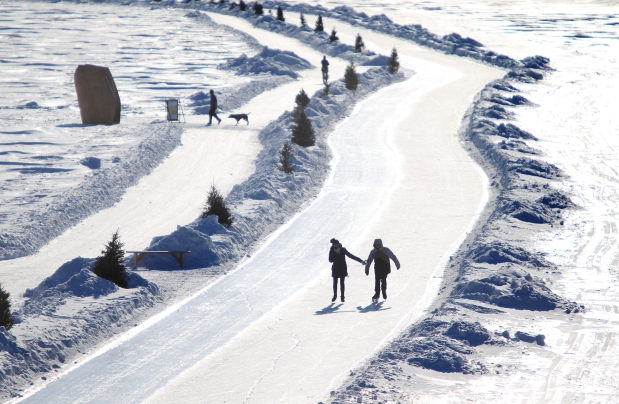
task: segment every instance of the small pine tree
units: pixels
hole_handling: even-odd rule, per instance
[[[351,60],[349,65],[346,67],[345,74],[344,79],[345,77],[345,85],[347,89],[354,91],[357,89],[358,85],[358,77],[356,72],[356,68],[355,64],[353,60]]]
[[[390,57],[387,63],[387,68],[389,72],[393,74],[394,73],[398,72],[400,65],[396,48],[394,47],[392,50]]]
[[[332,32],[329,38],[331,43],[332,42],[339,40],[339,36],[338,38],[337,33],[334,27],[332,30]]]
[[[365,48],[365,45],[359,33],[356,37],[355,46],[355,50],[357,53],[361,53]]]
[[[322,32],[324,31],[324,27],[322,17],[320,14],[317,19],[314,31],[317,32]]]
[[[278,5],[277,11],[277,15],[276,19],[280,21],[285,21],[285,19],[283,14],[283,10],[280,5],[279,7]]]
[[[240,0],[239,5],[240,12],[241,11],[246,11],[247,6],[245,2],[242,0]]]
[[[0,326],[3,326],[7,331],[11,329],[14,324],[14,320],[12,316],[10,311],[11,307],[10,296],[9,292],[5,291],[0,284]]]
[[[228,228],[233,224],[233,219],[230,212],[225,204],[224,198],[223,197],[214,184],[212,184],[208,194],[206,203],[201,217],[203,219],[211,215],[216,215],[218,218],[218,223],[223,225]]]
[[[229,10],[231,10],[238,6],[239,5],[235,2],[231,2],[229,8]]]
[[[219,3],[220,5],[224,5],[226,2],[226,0],[220,0]]]
[[[285,142],[282,147],[280,151],[280,155],[279,160],[280,164],[278,168],[285,173],[290,174],[294,172],[295,167],[290,160],[293,156],[292,146],[290,142]]]
[[[301,27],[306,27],[307,25],[307,23],[303,14],[301,12],[300,17],[300,21]]]
[[[292,131],[292,136],[291,140],[298,145],[305,147],[312,146],[315,144],[315,136],[313,127],[303,108],[298,107],[294,109],[298,112],[295,118],[294,116],[295,125]]]
[[[258,1],[256,1],[253,6],[253,10],[255,15],[262,15],[264,14],[263,7]]]
[[[123,288],[127,288],[128,274],[123,261],[125,253],[123,249],[124,244],[120,241],[118,229],[112,236],[112,240],[106,244],[104,249],[101,251],[102,255],[96,258],[92,272],[98,276],[108,280]]]
[[[308,107],[306,106],[310,104],[310,99],[304,89],[303,89],[296,95],[295,99],[295,103],[299,106],[303,108]]]

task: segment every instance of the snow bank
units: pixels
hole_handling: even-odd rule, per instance
[[[79,257],[64,264],[52,275],[39,284],[36,288],[27,290],[24,296],[28,297],[22,309],[13,313],[16,323],[21,325],[13,330],[15,337],[0,327],[0,396],[7,397],[16,396],[26,382],[29,382],[33,375],[46,373],[58,369],[83,349],[94,346],[108,339],[115,332],[109,325],[124,323],[134,318],[139,311],[153,306],[160,297],[159,287],[135,273],[130,274],[128,289],[120,289],[113,283],[95,275],[90,271],[95,260]]]
[[[79,185],[63,193],[47,205],[37,209],[25,212],[9,222],[8,227],[12,232],[0,234],[0,261],[33,254],[50,241],[87,217],[120,201],[126,188],[136,184],[143,176],[147,175],[163,161],[181,142],[182,131],[181,127],[153,121],[145,130],[151,134],[138,145],[125,151],[116,159],[112,168],[94,169]]]
[[[299,76],[296,72],[302,70],[309,69],[313,67],[308,61],[300,57],[293,52],[274,49],[270,49],[265,46],[261,52],[255,56],[249,57],[244,54],[237,58],[220,65],[219,69],[235,70],[237,75],[257,75],[265,73],[277,76],[288,76],[296,80]]]
[[[413,41],[420,45],[448,54],[452,54],[473,59],[496,66],[513,70],[515,76],[526,77],[532,80],[538,80],[542,78],[539,73],[529,69],[545,69],[550,60],[541,56],[528,57],[519,61],[487,49],[479,42],[471,38],[465,38],[458,34],[454,33],[440,37],[418,24],[403,25],[395,23],[383,14],[370,16],[363,12],[358,12],[351,6],[339,6],[330,10],[319,5],[309,5],[304,3],[291,5],[281,4],[283,10],[311,14],[317,14],[347,22],[349,24],[380,32],[397,37]],[[264,4],[264,8],[276,8],[279,4],[267,0]]]

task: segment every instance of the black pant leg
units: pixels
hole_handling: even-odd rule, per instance
[[[385,276],[381,279],[382,283],[381,288],[383,292],[385,292],[387,288],[387,276]]]
[[[340,280],[340,285],[341,297],[344,297],[345,295],[345,277],[341,277]]]
[[[337,289],[338,279],[339,278],[333,277],[333,289],[334,297],[337,296]]]
[[[380,293],[380,285],[381,279],[380,275],[375,273],[375,294],[377,297]]]

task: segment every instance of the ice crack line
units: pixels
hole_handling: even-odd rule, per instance
[[[293,346],[278,355],[273,361],[271,365],[267,370],[253,385],[248,392],[243,402],[245,404],[249,399],[254,390],[257,386],[269,373],[273,371],[279,359],[284,355],[292,351],[299,345],[300,341],[297,336],[293,334],[294,340],[295,340]]]

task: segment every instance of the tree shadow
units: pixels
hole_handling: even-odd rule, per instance
[[[379,302],[377,303],[372,303],[369,305],[365,307],[357,306],[357,310],[361,313],[364,313],[382,311],[389,310],[390,308],[391,307],[387,307],[385,308],[381,306],[386,302]]]
[[[345,310],[339,311],[339,309],[344,305],[341,303],[331,303],[331,304],[324,308],[315,312],[315,315],[321,315],[337,313],[351,312],[351,310],[349,310],[343,311]]]

